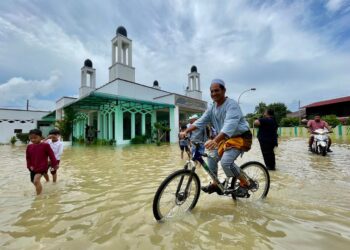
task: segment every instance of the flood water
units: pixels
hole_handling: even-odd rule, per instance
[[[312,154],[308,152],[305,138],[283,139],[276,151],[277,171],[271,173],[271,187],[267,198],[260,202],[252,203],[242,200],[234,203],[231,198],[201,193],[197,206],[192,212],[174,220],[158,224],[153,217],[152,202],[156,190],[162,180],[173,171],[181,168],[184,162],[180,158],[180,154],[177,144],[159,146],[151,145],[116,147],[96,147],[74,146],[65,149],[58,175],[58,183],[43,183],[43,194],[36,197],[34,187],[30,182],[25,162],[25,146],[0,146],[0,249],[211,249],[348,249],[350,243],[350,144],[337,140],[332,148],[334,152],[325,157]],[[252,150],[236,161],[240,164],[250,160],[262,161],[258,142],[254,141]],[[202,184],[206,184],[210,181],[202,169],[198,169]]]

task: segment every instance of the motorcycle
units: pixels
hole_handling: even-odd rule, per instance
[[[314,135],[314,139],[312,144],[311,149],[312,152],[317,154],[321,154],[324,156],[326,156],[328,147],[329,147],[329,139],[328,135],[330,132],[326,129],[316,129],[312,134]]]

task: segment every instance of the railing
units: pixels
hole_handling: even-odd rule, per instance
[[[307,128],[303,127],[279,127],[278,129],[278,133],[279,137],[308,137],[309,135]],[[350,126],[348,125],[338,125],[337,127],[333,128],[333,132],[329,135],[333,138],[350,139]],[[256,136],[258,131],[258,128],[253,128],[252,131],[254,136]]]

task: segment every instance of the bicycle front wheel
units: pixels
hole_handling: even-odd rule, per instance
[[[198,200],[200,193],[200,182],[199,178],[196,173],[192,173],[191,170],[182,169],[173,173],[164,180],[159,187],[155,195],[153,202],[153,212],[155,219],[159,221],[164,219],[176,217],[188,211],[192,210],[195,206]]]
[[[253,161],[251,161],[246,163],[241,166],[241,171],[243,171],[249,178],[255,182],[256,186],[257,187],[249,191],[249,200],[257,200],[262,199],[266,197],[269,191],[270,183],[270,177],[267,169],[264,165],[259,162]],[[239,185],[236,181],[235,186]]]

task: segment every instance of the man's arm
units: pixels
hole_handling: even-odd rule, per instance
[[[312,121],[310,121],[312,120],[308,121],[307,126],[308,132],[311,134],[312,133],[311,124]]]

